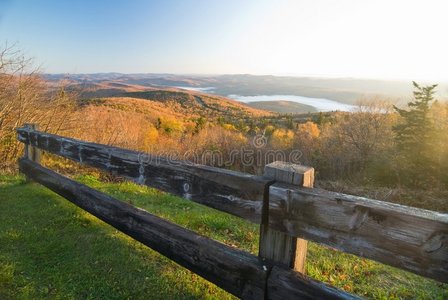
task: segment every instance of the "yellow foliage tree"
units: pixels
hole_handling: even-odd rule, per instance
[[[224,124],[223,123],[222,127],[227,130],[232,131],[237,131],[236,127],[234,125],[230,124],[226,124],[228,123]]]
[[[294,138],[294,132],[290,130],[286,129],[277,129],[272,133],[271,140],[271,144],[274,148],[279,149],[289,149],[292,147]]]
[[[157,142],[159,137],[159,133],[157,129],[151,124],[145,131],[144,133],[143,140],[144,150],[147,151],[151,150]]]
[[[311,121],[307,121],[306,123],[298,125],[298,134],[301,136],[305,136],[313,138],[316,138],[320,136],[320,131],[318,127],[315,123]]]
[[[271,136],[275,129],[275,127],[271,125],[267,125],[264,130],[265,135],[267,136]]]
[[[181,134],[184,130],[184,126],[183,122],[181,122],[171,117],[161,117],[160,120],[160,126],[162,130],[166,133],[171,136],[177,136]]]

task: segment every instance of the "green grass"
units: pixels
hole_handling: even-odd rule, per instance
[[[202,299],[230,299],[231,295],[121,233],[38,184],[26,184],[21,176],[0,176],[0,299]],[[448,299],[448,286],[393,268],[345,254],[311,243],[308,251],[307,273],[313,277],[365,297],[379,299],[419,298],[424,299]],[[156,190],[128,183],[102,183],[94,176],[82,176],[77,179],[88,185],[202,234],[253,253],[257,251],[258,227],[242,220]]]

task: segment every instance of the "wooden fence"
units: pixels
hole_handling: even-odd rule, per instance
[[[107,223],[240,298],[249,299],[353,299],[357,297],[309,278],[304,274],[305,266],[307,241],[314,241],[358,256],[367,258],[446,283],[448,282],[448,214],[419,209],[386,202],[332,192],[313,188],[314,172],[312,168],[279,162],[266,165],[264,176],[257,176],[181,161],[174,161],[161,157],[144,155],[138,152],[64,137],[38,131],[35,125],[26,125],[17,130],[19,140],[25,144],[25,157],[19,161],[20,170],[30,179],[47,187]],[[133,181],[165,191],[245,219],[260,224],[260,243],[258,256],[230,247],[181,227],[63,176],[40,165],[39,159],[41,150],[127,178]]]

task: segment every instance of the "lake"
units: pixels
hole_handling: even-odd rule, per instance
[[[356,106],[342,103],[337,101],[324,98],[316,98],[293,95],[265,95],[249,96],[231,95],[227,95],[227,97],[238,101],[246,103],[258,101],[277,101],[281,100],[294,102],[307,105],[314,107],[318,111],[324,112],[331,111],[352,111],[356,109]],[[180,86],[174,86],[177,88],[208,93],[213,93],[214,87],[202,87]]]
[[[316,108],[316,110],[324,112],[329,111],[352,111],[356,109],[356,106],[352,105],[346,104],[332,100],[323,98],[315,98],[293,95],[268,95],[248,96],[232,95],[228,95],[229,98],[246,103],[257,101],[277,101],[281,100],[294,102],[311,106]]]
[[[213,91],[214,87],[199,87],[181,86],[175,86],[173,87],[187,90],[203,92],[208,93],[213,93]]]

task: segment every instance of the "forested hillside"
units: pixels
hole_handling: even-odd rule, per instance
[[[266,164],[278,160],[315,167],[316,186],[329,190],[443,212],[448,210],[448,103],[438,100],[437,85],[408,84],[414,88],[406,105],[397,107],[381,97],[363,99],[354,112],[294,113],[292,109],[308,109],[287,103],[282,114],[254,108],[218,95],[172,87],[151,86],[111,79],[82,83],[76,80],[49,80],[35,69],[33,64],[14,48],[5,48],[0,54],[0,232],[0,298],[18,298],[100,297],[144,298],[157,293],[165,297],[182,297],[200,298],[204,295],[225,299],[233,297],[194,274],[172,263],[70,204],[47,189],[35,184],[25,184],[24,177],[18,176],[17,161],[23,154],[23,146],[17,142],[15,130],[27,122],[37,124],[40,130],[87,141],[116,146],[152,154],[261,175]],[[231,246],[255,253],[259,242],[258,227],[225,214],[156,190],[125,182],[122,178],[91,169],[45,153],[42,164],[124,201]],[[351,293],[376,299],[446,298],[448,288],[444,284],[310,242],[307,257],[306,273],[310,276]],[[271,104],[265,102],[263,108],[268,109]]]
[[[448,83],[447,0],[408,1],[404,0],[273,1],[121,0],[108,1],[0,0],[0,300],[93,299],[265,299],[370,299],[381,300],[448,299]]]
[[[265,155],[271,151],[280,151],[286,161],[296,154],[297,162],[316,167],[318,180],[384,186],[390,188],[403,188],[443,191],[447,189],[448,147],[448,103],[437,101],[437,86],[427,87],[414,84],[414,95],[409,95],[410,102],[408,107],[395,108],[387,101],[378,97],[360,103],[356,111],[303,114],[277,114],[249,107],[241,103],[220,96],[175,88],[156,88],[108,80],[81,85],[76,81],[47,81],[32,68],[32,64],[12,49],[6,49],[2,55],[0,107],[1,116],[0,129],[0,153],[3,169],[13,170],[21,149],[15,139],[15,128],[27,122],[38,123],[42,130],[92,141],[161,154],[174,155],[181,159],[193,159],[197,162],[254,173],[261,173],[264,165],[276,157]],[[260,155],[250,163],[243,162],[244,150],[250,150]],[[208,151],[219,153],[219,159],[212,160],[203,158],[203,153]],[[387,199],[402,201],[392,193]],[[260,138],[264,140],[261,148],[255,141]],[[427,206],[417,201],[416,206]]]
[[[86,84],[102,82],[120,82],[120,84],[141,86],[158,88],[171,86],[190,87],[201,89],[213,88],[213,92],[221,96],[234,95],[250,96],[255,95],[298,95],[315,98],[326,98],[350,104],[356,104],[360,98],[377,96],[399,102],[404,104],[407,98],[412,92],[412,86],[409,81],[399,80],[383,80],[343,78],[296,77],[288,76],[254,75],[247,74],[241,75],[218,75],[212,76],[161,74],[132,74],[110,73],[101,73],[99,74],[74,74],[70,76],[71,80],[79,84]],[[441,82],[437,92],[438,96],[444,99],[448,99],[448,83]],[[57,81],[63,79],[66,75],[48,74],[44,77],[51,81]]]

